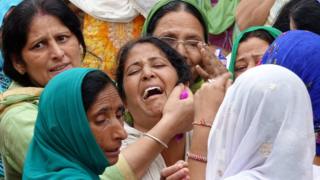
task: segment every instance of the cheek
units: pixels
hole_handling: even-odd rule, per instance
[[[111,133],[110,129],[108,132],[108,128],[100,126],[91,125],[91,130],[94,136],[97,143],[100,147],[104,147],[108,141],[108,137],[110,137],[110,131]]]
[[[123,85],[124,91],[126,95],[126,97],[132,97],[136,96],[138,84],[138,82],[137,78],[131,77],[125,77],[123,81]]]
[[[193,51],[188,53],[188,57],[191,61],[191,63],[192,65],[196,65],[200,63],[201,61],[201,55],[199,51],[195,50]]]

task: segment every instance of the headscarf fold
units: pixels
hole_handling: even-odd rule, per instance
[[[234,24],[235,20],[235,11],[239,0],[219,0],[217,4],[213,7],[212,8],[211,1],[212,0],[198,0],[198,3],[201,10],[204,11],[205,15],[208,20],[209,33],[211,34],[218,35],[227,30],[230,26]]]
[[[234,70],[236,61],[237,53],[239,46],[240,42],[247,34],[252,32],[255,31],[259,30],[263,30],[269,33],[275,39],[282,33],[281,31],[275,28],[268,26],[253,26],[255,27],[251,27],[245,30],[239,34],[233,44],[231,56],[231,59],[229,63],[228,69],[232,74],[234,79]]]
[[[302,79],[306,86],[310,95],[312,104],[313,111],[314,127],[316,132],[320,132],[320,69],[320,36],[314,33],[306,31],[297,30],[291,31],[285,33],[276,40],[269,48],[264,56],[262,60],[262,64],[276,64],[285,67],[289,69],[295,73]],[[320,139],[318,139],[317,146],[317,155],[320,155]]]
[[[212,179],[217,180],[221,179],[232,180],[244,179],[249,180],[279,180],[288,179],[293,180],[312,179],[312,165],[315,152],[315,148],[310,97],[304,84],[299,77],[285,68],[275,65],[261,65],[248,70],[240,76],[228,90],[221,106],[220,107],[209,135],[208,148],[208,162],[206,172],[206,179]]]
[[[21,0],[1,0],[0,3],[0,27],[2,26],[3,22],[4,19],[6,14],[10,9],[11,7],[16,6],[21,2],[23,1]]]
[[[98,19],[103,21],[114,22],[127,23],[132,21],[135,17],[139,15],[139,13],[145,16],[146,16],[148,12],[151,8],[158,0],[70,0],[73,4],[88,14]]]
[[[57,75],[47,84],[40,98],[39,109],[35,127],[34,136],[30,145],[24,165],[23,179],[62,179],[66,178],[79,179],[99,179],[98,175],[101,174],[108,165],[107,159],[97,143],[89,126],[89,124],[83,104],[81,88],[83,79],[90,72],[94,69],[77,68],[73,68]]]

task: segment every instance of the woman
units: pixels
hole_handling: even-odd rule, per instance
[[[61,179],[65,178],[82,179],[99,179],[98,175],[102,173],[106,167],[116,163],[120,152],[121,140],[125,139],[127,135],[123,128],[123,119],[124,107],[121,100],[114,83],[106,74],[97,70],[75,68],[64,72],[53,78],[47,85],[42,93],[39,105],[39,114],[37,118],[33,139],[29,147],[28,153],[25,161],[23,179]]]
[[[125,124],[125,128],[128,133],[128,137],[124,142],[122,148],[122,153],[138,179],[156,180],[160,179],[160,171],[167,166],[171,166],[179,160],[185,159],[185,154],[188,148],[188,135],[183,136],[178,139],[174,137],[178,134],[183,134],[191,129],[191,123],[193,119],[193,96],[187,85],[190,79],[190,72],[182,57],[172,48],[165,43],[158,39],[153,37],[147,37],[129,43],[123,47],[119,53],[118,59],[119,65],[117,71],[117,81],[120,94],[125,104],[133,119],[133,127]],[[184,97],[180,96],[183,91]]]
[[[320,73],[318,69],[320,65],[319,59],[320,55],[320,36],[311,32],[303,31],[295,30],[297,31],[290,31],[279,37],[270,47],[264,56],[262,60],[262,64],[276,64],[285,67],[289,69],[295,73],[302,79],[306,86],[310,95],[311,99],[313,112],[314,130],[317,134],[316,141],[316,153],[315,164],[319,166],[320,164],[320,137],[318,132],[320,131],[320,93],[319,95],[320,87]]]
[[[310,99],[305,85],[300,78],[290,71],[282,67],[274,65],[263,65],[251,69],[247,71],[237,79],[227,92],[225,97],[220,107],[209,135],[208,148],[208,161],[206,171],[206,179],[294,179],[298,180],[303,179],[312,179],[312,163],[314,155],[314,140],[312,118],[312,109]]]
[[[315,33],[320,35],[320,28],[317,24],[318,21],[320,17],[320,1],[318,0],[304,0],[302,1],[296,2],[296,4],[291,8],[289,17],[290,21],[290,29],[292,30],[296,29],[303,30],[307,30]]]
[[[259,64],[262,57],[265,52],[272,43],[281,33],[280,31],[274,28],[266,26],[256,26],[247,29],[240,34],[239,35],[233,45],[232,51],[231,58],[228,69],[233,75],[234,80],[241,74],[248,69],[253,67]]]
[[[85,53],[85,45],[81,31],[80,23],[76,16],[72,13],[64,3],[58,0],[25,0],[15,8],[9,16],[3,27],[3,40],[4,72],[14,81],[9,89],[1,97],[0,148],[3,157],[5,169],[5,176],[9,179],[21,179],[23,164],[28,146],[33,134],[34,125],[38,111],[38,100],[42,89],[52,77],[63,71],[71,68],[80,66],[81,60],[81,54]]]
[[[155,36],[166,42],[180,53],[191,67],[192,77],[190,86],[193,92],[200,87],[203,82],[202,79],[206,80],[226,72],[226,69],[221,62],[217,60],[213,53],[211,53],[207,45],[208,41],[208,31],[206,15],[198,8],[197,3],[191,0],[184,0],[180,1],[176,0],[161,0],[152,8],[145,22],[143,30],[143,36]]]

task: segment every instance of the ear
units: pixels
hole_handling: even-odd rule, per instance
[[[19,61],[17,57],[18,56],[12,56],[12,60],[13,66],[21,75],[24,75],[26,72],[26,65],[23,61]]]

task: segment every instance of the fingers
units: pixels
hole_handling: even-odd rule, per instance
[[[187,162],[180,160],[178,161],[173,165],[169,167],[165,168],[161,171],[161,176],[167,177],[173,174],[179,170],[185,167],[187,167],[188,163],[187,165]]]
[[[223,88],[224,90],[228,88],[230,85],[231,87],[232,81],[230,79],[231,75],[228,71],[227,73],[225,73],[219,76],[213,80],[211,80],[212,82],[210,84],[215,86]]]
[[[170,97],[176,97],[180,98],[180,95],[185,88],[185,85],[181,83],[180,83],[176,86],[175,86],[170,95]]]
[[[204,79],[205,81],[209,79],[210,77],[210,76],[200,65],[196,65],[195,68],[200,77]]]
[[[190,180],[189,170],[188,168],[184,168],[182,169],[181,169],[177,172],[173,174],[166,178],[166,180]]]
[[[180,160],[175,164],[162,170],[161,173],[161,177],[164,177],[161,179],[171,180],[190,179],[189,175],[189,171],[187,167],[188,166],[187,162]]]
[[[204,43],[200,44],[199,42],[198,47],[202,58],[201,65],[202,66],[196,65],[196,70],[200,76],[206,80],[210,78],[213,78],[218,76],[226,72],[227,72],[227,70],[223,63],[220,61],[218,59],[210,50],[208,46]]]

